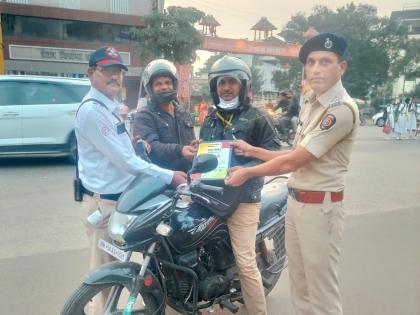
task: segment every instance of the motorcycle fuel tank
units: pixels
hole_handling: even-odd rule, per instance
[[[229,240],[229,235],[226,221],[215,216],[208,210],[202,206],[196,203],[190,203],[189,206],[183,209],[179,208],[174,211],[170,219],[170,224],[173,230],[172,234],[168,240],[172,247],[179,253],[183,253],[200,247],[210,243],[216,243],[221,240]]]
[[[129,214],[136,214],[140,213],[144,211],[150,211],[151,207],[146,203],[155,197],[165,192],[168,186],[161,180],[157,178],[151,176],[147,174],[140,174],[132,181],[124,192],[120,197],[117,204],[116,208],[118,212]]]

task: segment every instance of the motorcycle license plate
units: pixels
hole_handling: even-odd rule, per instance
[[[128,253],[121,250],[112,244],[102,239],[99,239],[98,243],[98,247],[110,255],[123,262],[126,261],[126,260]]]

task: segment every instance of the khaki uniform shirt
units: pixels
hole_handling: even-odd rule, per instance
[[[325,191],[336,192],[344,189],[344,175],[347,171],[352,145],[354,141],[359,123],[359,117],[357,105],[355,103],[343,87],[340,80],[330,89],[322,95],[317,98],[311,92],[301,98],[301,110],[299,118],[299,124],[295,138],[294,147],[302,146],[317,158],[294,172],[290,178],[288,184],[289,187],[309,191]],[[344,102],[350,105],[352,109],[342,103]]]

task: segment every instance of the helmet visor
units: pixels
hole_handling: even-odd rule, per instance
[[[250,79],[246,73],[240,70],[223,70],[225,71],[221,71],[210,73],[209,72],[208,79],[209,77],[209,82],[213,80],[215,78],[230,77],[234,78],[239,81],[245,80],[247,81]]]

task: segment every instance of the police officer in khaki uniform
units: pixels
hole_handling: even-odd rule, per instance
[[[322,33],[307,41],[300,50],[299,58],[305,66],[306,78],[311,90],[302,97],[301,106],[300,121],[293,148],[289,151],[275,152],[254,147],[240,140],[234,144],[236,153],[257,158],[267,162],[253,167],[232,169],[225,181],[227,185],[237,186],[255,176],[275,175],[293,172],[288,183],[289,188],[288,209],[286,220],[286,248],[289,260],[291,290],[294,307],[298,315],[342,314],[342,304],[339,289],[338,272],[343,225],[344,211],[342,202],[344,193],[344,175],[347,171],[352,145],[356,135],[359,117],[357,107],[342,85],[341,78],[348,65],[342,57],[348,44],[342,35],[331,33]]]

